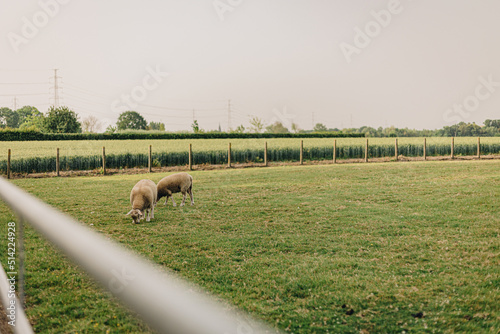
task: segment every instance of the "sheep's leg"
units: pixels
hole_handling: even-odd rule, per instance
[[[184,206],[185,204],[186,196],[187,198],[186,192],[184,192],[182,193],[183,197],[183,198],[180,206]]]
[[[164,205],[168,205],[167,204],[169,197],[167,194],[166,199],[164,203]]]
[[[154,206],[155,208],[154,203],[151,208],[151,218],[154,219]]]
[[[146,221],[149,222],[150,220],[151,209],[146,209],[146,213],[147,217],[146,216]]]
[[[177,205],[174,200],[173,196],[171,196],[174,208],[176,205],[177,207]]]
[[[194,197],[192,192],[192,188],[191,190],[190,188],[189,193],[191,201],[191,205],[194,205]]]

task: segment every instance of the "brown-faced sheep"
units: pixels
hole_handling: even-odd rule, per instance
[[[150,222],[150,216],[154,219],[154,208],[157,202],[157,192],[156,185],[152,180],[143,179],[138,182],[133,188],[130,194],[130,201],[133,208],[126,214],[131,216],[134,223],[138,223],[144,218],[146,213],[147,213],[146,221]]]
[[[173,193],[182,192],[183,198],[180,206],[184,206],[186,198],[186,194],[190,194],[191,205],[194,205],[194,201],[192,189],[192,176],[186,173],[177,173],[168,176],[162,179],[158,182],[157,189],[157,196],[158,200],[163,197],[167,197],[164,204],[166,205],[169,198],[172,197],[173,206],[177,206],[172,196]]]

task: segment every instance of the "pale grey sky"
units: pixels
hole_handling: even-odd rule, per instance
[[[54,101],[53,68],[59,69],[60,104],[70,106],[83,118],[92,114],[108,124],[114,123],[122,110],[137,110],[149,121],[163,121],[169,130],[189,129],[194,116],[204,129],[228,128],[228,100],[231,99],[231,126],[248,125],[249,115],[255,115],[269,123],[275,120],[297,123],[302,129],[310,129],[314,120],[330,127],[389,126],[417,128],[437,128],[460,121],[483,123],[484,119],[500,117],[500,0],[382,0],[209,0],[205,1],[169,0],[52,0],[26,1],[0,0],[2,5],[0,16],[0,106],[13,107],[15,95],[18,105],[34,105],[44,112]]]

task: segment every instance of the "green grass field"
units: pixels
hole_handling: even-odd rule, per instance
[[[193,171],[195,206],[177,207],[158,205],[153,222],[135,225],[124,215],[129,209],[129,191],[142,178],[160,179],[166,174],[122,175],[99,177],[20,179],[13,182],[95,230],[207,289],[216,295],[281,329],[295,333],[468,332],[498,332],[500,328],[500,161],[461,161],[330,165]],[[29,227],[26,232],[27,272],[27,313],[37,333],[148,333],[147,327],[116,304],[73,265],[69,263]],[[6,224],[13,218],[2,204],[0,249],[6,249]],[[0,251],[1,262],[5,266],[6,252]]]

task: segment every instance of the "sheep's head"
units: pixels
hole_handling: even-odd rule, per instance
[[[126,214],[129,215],[130,215],[133,220],[134,223],[136,224],[140,223],[140,220],[144,219],[144,213],[140,211],[142,210],[136,209],[132,209]]]

